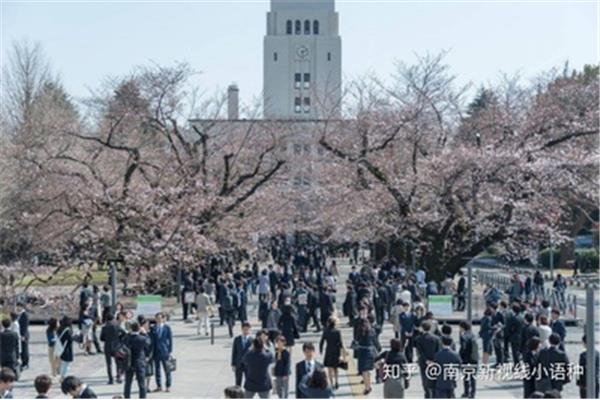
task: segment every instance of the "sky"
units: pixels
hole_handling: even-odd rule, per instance
[[[239,84],[241,100],[247,103],[260,96],[262,88],[262,47],[269,1],[69,1],[23,1],[1,0],[0,63],[4,64],[11,42],[24,39],[41,43],[47,57],[69,93],[77,99],[85,97],[106,78],[127,74],[137,65],[153,62],[165,65],[187,60],[199,74],[196,79],[202,90],[211,93],[224,89],[232,82]],[[461,83],[471,83],[477,86],[498,81],[502,73],[515,74],[530,78],[553,67],[562,67],[567,60],[572,69],[598,62],[598,3],[593,1],[538,2],[530,1],[475,2],[469,1],[338,0],[335,5],[340,17],[340,34],[342,38],[343,75],[346,80],[372,71],[385,79],[393,73],[395,62],[413,63],[417,55],[449,50],[446,61]]]

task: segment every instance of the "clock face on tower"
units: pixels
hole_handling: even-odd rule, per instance
[[[305,46],[299,46],[296,51],[298,56],[298,57],[303,58],[303,59],[308,57],[309,55],[309,49]]]

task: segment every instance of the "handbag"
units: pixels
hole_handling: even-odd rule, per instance
[[[146,365],[145,374],[146,377],[150,377],[154,375],[154,365],[152,362],[148,362]]]
[[[346,352],[343,348],[341,357],[338,363],[338,368],[339,368],[343,370],[348,370],[348,362],[346,361],[346,357],[347,353]]]
[[[176,371],[177,367],[177,361],[175,357],[171,356],[170,356],[166,363],[166,365],[169,371],[172,372]]]

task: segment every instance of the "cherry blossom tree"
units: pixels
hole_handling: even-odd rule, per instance
[[[354,178],[355,196],[346,196],[348,205],[356,211],[345,222],[347,231],[367,225],[379,233],[374,238],[391,237],[411,243],[418,248],[420,260],[427,266],[432,277],[440,280],[446,272],[454,273],[468,261],[492,244],[502,244],[514,251],[524,250],[551,232],[557,241],[568,239],[558,223],[563,207],[569,202],[565,196],[589,199],[589,203],[596,203],[597,151],[598,119],[597,73],[584,79],[578,75],[565,81],[554,79],[530,88],[511,80],[490,90],[493,94],[476,112],[466,113],[464,88],[456,87],[455,78],[444,63],[443,55],[422,57],[415,65],[398,64],[396,75],[387,83],[375,78],[353,84],[350,115],[346,124],[322,130],[320,143],[337,161],[341,168],[337,176],[347,177],[349,167],[355,170]]]

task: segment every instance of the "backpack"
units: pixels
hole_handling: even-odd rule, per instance
[[[130,348],[124,343],[120,343],[116,348],[113,354],[116,361],[122,368],[126,370],[130,369],[132,362],[132,357]]]
[[[224,310],[228,311],[234,309],[234,300],[232,295],[230,291],[227,291],[225,295],[222,300],[221,305]]]

